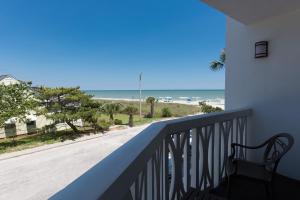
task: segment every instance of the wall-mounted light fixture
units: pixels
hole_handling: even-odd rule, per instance
[[[268,41],[259,41],[261,42],[256,42],[255,45],[255,58],[259,58],[268,57]]]

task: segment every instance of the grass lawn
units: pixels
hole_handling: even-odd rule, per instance
[[[84,135],[89,133],[93,134],[93,130],[87,127],[80,130],[84,133],[80,134],[74,134],[71,130],[63,131],[59,131],[55,133],[47,133],[31,135],[27,135],[19,136],[13,139],[12,138],[0,139],[0,154],[9,152],[18,151],[35,147],[41,146],[47,144],[51,144],[61,142],[67,140],[73,140]],[[199,113],[200,108],[198,106],[178,104],[172,103],[155,103],[155,112],[153,118],[146,118],[142,117],[141,120],[138,114],[134,116],[134,125],[141,125],[149,123],[162,119],[161,114],[161,109],[165,107],[169,108],[171,112],[173,117],[180,117],[188,115],[193,114]],[[133,105],[139,108],[139,102],[117,101],[102,101],[103,103],[112,102],[117,102],[121,103],[124,107],[128,105]],[[128,115],[124,114],[116,114],[113,118],[121,120],[123,124],[128,124]],[[148,113],[150,109],[150,105],[149,105],[144,102],[142,104],[142,114],[144,115]],[[100,118],[105,120],[109,120],[108,116],[104,114],[101,114]]]
[[[59,131],[55,133],[48,133],[29,135],[25,135],[19,136],[15,138],[9,138],[1,139],[0,142],[0,154],[10,152],[18,151],[35,147],[41,146],[47,144],[51,144],[64,141],[67,140],[74,140],[79,137],[83,136],[85,134],[74,134],[71,130],[68,130],[64,131]]]

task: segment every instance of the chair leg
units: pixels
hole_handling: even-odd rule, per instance
[[[265,188],[267,196],[267,199],[269,200],[273,200],[273,189],[272,191],[273,187],[272,189],[272,183],[265,183]]]
[[[232,177],[231,179],[229,175],[227,178],[227,192],[226,190],[227,194],[226,195],[228,200],[232,199],[231,198],[232,186]]]

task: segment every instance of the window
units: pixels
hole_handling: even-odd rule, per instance
[[[32,133],[36,132],[36,121],[29,121],[26,123],[27,129],[27,133]]]
[[[11,137],[16,135],[16,124],[5,124],[4,129],[6,137]]]
[[[28,123],[27,121],[27,126],[35,126],[36,125],[36,121],[29,121]]]
[[[15,129],[16,127],[16,125],[14,124],[5,124],[5,129],[9,129],[7,130],[11,129]]]

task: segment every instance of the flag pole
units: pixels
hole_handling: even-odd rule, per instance
[[[142,73],[140,73],[139,78],[139,94],[140,98],[139,101],[140,99],[139,104],[139,108],[140,114],[139,112],[140,116],[140,120],[142,116],[142,101],[141,103],[142,99],[142,93],[141,89],[142,91],[141,85],[142,77]]]

